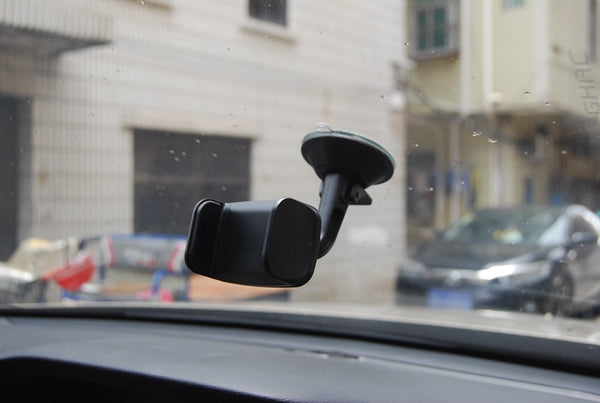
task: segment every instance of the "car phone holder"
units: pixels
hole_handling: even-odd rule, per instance
[[[347,209],[348,205],[370,205],[372,200],[365,190],[369,186],[387,181],[393,174],[395,164],[390,154],[378,144],[361,136],[346,132],[331,130],[327,132],[312,132],[303,139],[301,150],[303,156],[322,181],[320,193],[321,200],[318,211],[312,206],[290,198],[285,198],[275,201],[251,201],[224,203],[209,199],[202,199],[194,209],[185,255],[186,266],[193,272],[220,280],[238,284],[271,287],[298,287],[309,281],[313,274],[317,259],[325,255],[333,246]]]

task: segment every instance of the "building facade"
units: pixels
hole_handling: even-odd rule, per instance
[[[514,204],[557,204],[567,202],[582,203],[593,209],[600,208],[600,178],[594,176],[597,164],[599,125],[598,9],[596,1],[488,0],[413,0],[407,3],[409,55],[414,62],[405,84],[410,88],[408,154],[408,210],[414,212],[413,229],[420,225],[441,229],[469,208]]]
[[[228,201],[290,197],[318,206],[319,180],[300,154],[301,139],[323,121],[332,128],[361,133],[385,145],[397,160],[397,173],[390,182],[369,190],[375,202],[372,207],[351,207],[334,250],[319,263],[312,284],[294,294],[296,298],[371,301],[391,300],[394,273],[404,246],[404,139],[402,112],[389,103],[386,96],[396,91],[393,64],[404,55],[405,5],[403,1],[301,1],[89,0],[0,0],[0,107],[7,115],[0,132],[5,168],[12,180],[2,184],[2,221],[12,223],[2,232],[3,258],[22,240],[32,236],[51,239],[107,233],[186,233],[194,202],[205,197]]]

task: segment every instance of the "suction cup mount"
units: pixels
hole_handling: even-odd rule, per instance
[[[391,156],[378,144],[355,134],[331,130],[327,132],[315,132],[307,135],[302,142],[302,154],[322,180],[319,211],[313,207],[293,199],[285,198],[274,201],[248,201],[225,203],[210,199],[202,199],[194,208],[185,254],[186,265],[193,272],[223,281],[244,285],[282,287],[298,287],[309,281],[313,274],[317,258],[326,254],[334,244],[348,205],[369,205],[372,201],[365,189],[369,186],[387,181],[393,174],[394,162]]]
[[[301,150],[303,157],[311,165],[322,182],[320,193],[319,213],[321,217],[321,230],[318,257],[322,257],[330,250],[334,243],[346,212],[348,205],[369,205],[373,202],[365,189],[372,185],[382,183],[390,179],[393,174],[395,164],[391,155],[380,145],[359,135],[347,132],[330,130],[332,131],[309,133],[303,140]]]

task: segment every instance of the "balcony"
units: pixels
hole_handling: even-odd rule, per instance
[[[113,29],[112,18],[88,9],[84,9],[55,0],[0,0],[0,50],[17,50],[26,52],[39,57],[56,57],[62,53],[87,47],[107,44],[112,41]]]

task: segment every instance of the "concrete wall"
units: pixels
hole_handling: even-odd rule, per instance
[[[404,249],[403,132],[401,116],[391,110],[386,97],[393,91],[392,62],[404,57],[404,3],[396,0],[367,2],[356,0],[323,2],[316,0],[289,1],[291,23],[287,29],[255,21],[247,16],[247,0],[225,1],[166,0],[160,1],[106,0],[102,1],[66,0],[60,3],[108,15],[114,20],[114,39],[109,45],[68,52],[55,59],[37,59],[25,53],[0,51],[0,94],[19,97],[32,106],[30,159],[22,169],[23,178],[21,237],[34,236],[51,239],[108,232],[131,232],[133,227],[133,128],[144,128],[208,134],[246,136],[253,140],[251,171],[251,194],[253,199],[274,199],[287,195],[318,206],[319,180],[300,155],[302,136],[316,129],[316,122],[325,122],[333,128],[362,133],[386,146],[399,162],[394,179],[370,191],[375,203],[370,207],[351,207],[335,248],[318,265],[314,281],[296,294],[296,298],[371,301],[391,300],[394,272]]]

